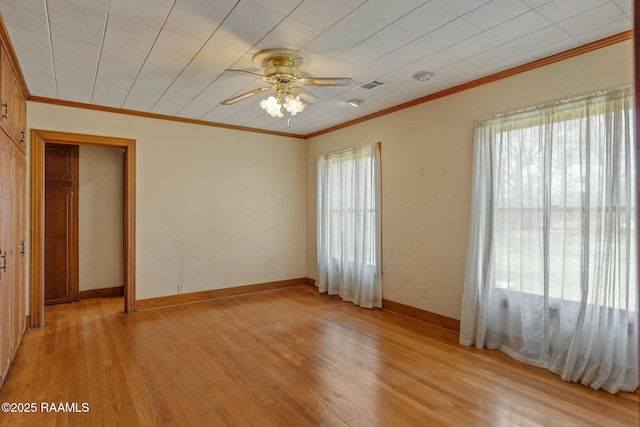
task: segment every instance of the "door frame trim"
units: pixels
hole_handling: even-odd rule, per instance
[[[35,328],[43,326],[44,322],[44,154],[45,143],[104,146],[124,148],[124,192],[123,196],[124,262],[124,313],[135,312],[135,200],[136,140],[130,139],[32,129],[30,145],[30,177],[31,181],[30,198],[31,203],[30,210],[31,219],[30,230],[31,256],[30,275],[30,327]]]

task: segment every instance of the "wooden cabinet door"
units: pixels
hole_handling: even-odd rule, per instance
[[[0,45],[0,126],[9,137],[11,140],[13,128],[12,130],[12,96],[13,76],[13,72],[4,47]]]
[[[15,356],[25,329],[26,303],[25,298],[26,276],[26,160],[23,154],[18,153],[14,156],[13,179],[12,185],[13,195],[12,199],[13,215],[14,220],[13,223],[14,236],[13,248],[14,252],[12,297],[12,361]]]
[[[0,373],[4,381],[10,363],[11,353],[12,295],[11,291],[13,283],[12,275],[13,271],[11,264],[12,221],[11,194],[13,143],[4,133],[0,132],[0,258]]]
[[[26,153],[26,101],[21,89],[17,76],[12,73],[12,93],[10,110],[13,140],[18,149],[24,153]]]

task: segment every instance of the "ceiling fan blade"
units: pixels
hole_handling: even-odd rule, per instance
[[[313,104],[319,101],[323,101],[319,97],[301,87],[291,87],[290,90],[291,93],[300,97],[301,100],[310,104]]]
[[[300,85],[311,86],[346,86],[350,85],[355,84],[355,81],[349,78],[327,77],[318,78],[314,77],[301,77],[298,81]]]
[[[271,78],[255,73],[244,70],[236,69],[226,69],[225,71],[233,72],[247,76],[261,79],[265,81],[269,81],[272,79]]]
[[[237,96],[233,97],[221,102],[220,104],[223,105],[230,105],[238,102],[248,98],[252,96],[256,95],[268,90],[272,89],[272,85],[268,87],[264,87],[256,89],[253,90]]]

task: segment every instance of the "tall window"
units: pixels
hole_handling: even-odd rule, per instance
[[[318,247],[318,286],[320,291],[339,295],[345,300],[367,308],[381,307],[380,195],[380,156],[377,144],[369,144],[323,155],[318,159]]]
[[[638,387],[638,330],[635,161],[633,93],[630,87],[584,96],[494,117],[478,123],[476,130],[472,213],[460,339],[462,344],[501,349],[519,360],[547,368],[567,379],[615,393],[619,390],[632,391]]]

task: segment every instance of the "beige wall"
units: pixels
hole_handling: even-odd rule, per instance
[[[123,282],[123,148],[88,146],[79,146],[79,291],[122,286]]]
[[[475,120],[491,114],[632,82],[632,45],[629,41],[382,117],[305,141],[294,139],[28,102],[28,126],[35,128],[137,139],[137,299],[176,294],[177,283],[185,283],[186,292],[235,286],[306,276],[316,278],[316,193],[315,166],[318,154],[353,145],[382,141],[382,200],[384,298],[459,319],[463,287],[470,203],[473,128]],[[428,287],[428,299],[420,298],[420,287]]]
[[[311,139],[307,146],[307,275],[316,278],[316,162],[319,154],[349,146],[381,141],[382,147],[383,298],[459,319],[463,292],[470,209],[473,140],[474,122],[478,119],[496,113],[633,82],[633,44],[629,41],[609,47],[401,111]],[[428,298],[423,300],[419,289],[425,285],[428,289]]]
[[[186,293],[302,277],[306,276],[305,144],[304,140],[267,135],[29,102],[28,107],[28,126],[32,129],[41,129],[136,139],[137,152],[136,193],[136,298],[140,299],[177,294],[177,284],[184,283]]]

